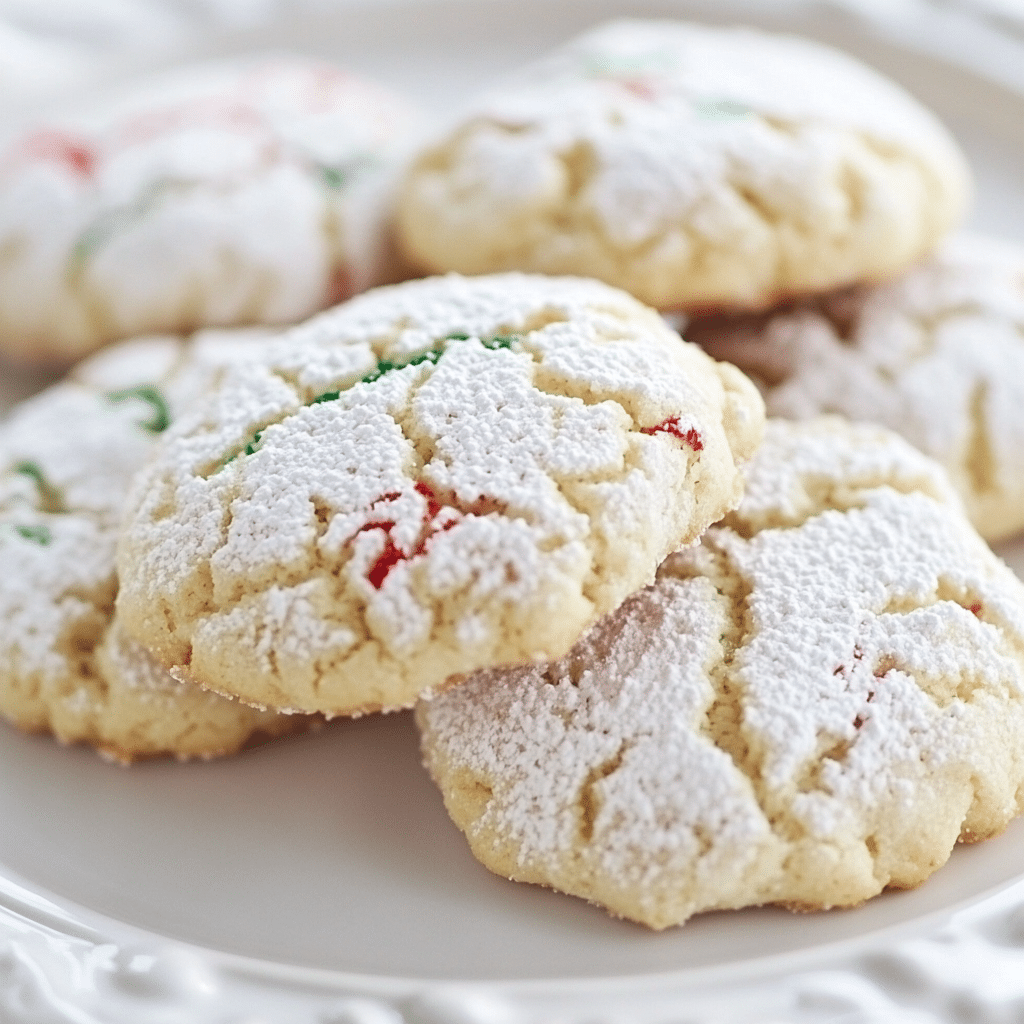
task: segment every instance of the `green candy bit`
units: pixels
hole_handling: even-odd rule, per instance
[[[322,394],[314,398],[309,404],[313,405],[336,400],[340,397],[341,391],[331,391]]]
[[[360,153],[341,164],[328,164],[316,162],[314,165],[323,183],[328,189],[337,190],[343,189],[359,176],[371,168],[380,164],[380,160],[373,153]]]
[[[482,339],[481,344],[489,350],[507,349],[511,349],[513,343],[518,339],[518,335],[499,335],[488,339]]]
[[[395,362],[388,360],[382,360],[378,362],[377,367],[362,379],[360,383],[372,383],[393,370],[422,364],[428,362],[436,365],[444,350],[430,349],[403,362]]]
[[[439,347],[429,349],[404,361],[379,360],[375,368],[362,378],[358,383],[371,384],[378,380],[386,374],[395,370],[427,363],[436,365],[444,353],[446,342],[471,340],[468,334],[456,333],[447,336],[437,343]],[[499,335],[479,341],[487,350],[510,349],[519,336],[513,335]],[[227,466],[240,455],[252,455],[259,449],[263,431],[256,432],[251,440],[240,452],[225,459],[221,467]],[[308,406],[339,400],[343,390],[332,390],[318,395],[309,401]]]
[[[107,210],[83,230],[73,245],[67,265],[68,276],[73,279],[81,274],[88,259],[111,239],[145,217],[168,195],[189,187],[191,182],[166,178],[162,178],[149,185],[143,193],[128,205]]]
[[[701,99],[693,102],[693,108],[698,117],[708,120],[730,120],[749,116],[753,111],[748,107],[738,102],[723,98],[717,99]]]
[[[344,169],[325,165],[320,165],[320,171],[324,182],[330,189],[340,189],[345,185],[349,177],[348,171]]]
[[[44,547],[49,545],[52,541],[52,534],[48,526],[42,525],[29,526],[23,525],[17,525],[13,527],[17,534],[24,539],[28,540]]]
[[[69,259],[69,276],[72,276],[101,245],[112,232],[106,225],[101,223],[86,228],[76,240],[72,247]]]
[[[169,406],[166,400],[156,388],[150,385],[141,385],[134,387],[106,394],[106,398],[113,403],[118,403],[131,399],[137,399],[150,405],[153,411],[150,419],[144,421],[139,424],[143,429],[155,434],[160,433],[167,429],[171,421]]]
[[[357,382],[367,384],[373,383],[391,371],[428,362],[433,364],[437,363],[444,350],[430,349],[405,361],[379,360],[375,368]],[[333,390],[322,394],[312,399],[309,404],[313,405],[337,400],[342,392],[338,390]]]
[[[453,333],[438,342],[439,347],[429,349],[404,361],[380,360],[375,368],[358,382],[368,384],[373,383],[391,371],[428,362],[436,365],[446,350],[444,343],[451,341],[463,341],[470,340],[472,336],[464,333]],[[488,339],[480,339],[480,343],[488,350],[509,349],[519,336],[515,335],[499,335]],[[314,405],[337,400],[343,392],[334,390],[322,394],[312,399],[308,405]]]
[[[40,510],[49,513],[60,513],[65,511],[63,497],[59,489],[53,486],[47,479],[39,464],[31,461],[24,461],[14,466],[14,472],[30,477],[35,482],[40,498]]]
[[[214,472],[219,472],[232,463],[241,455],[252,455],[259,450],[260,444],[264,431],[261,430],[256,432],[244,448],[237,452],[226,457],[220,465]]]
[[[399,364],[388,360],[379,360],[375,369],[361,379],[360,382],[366,384],[373,383],[387,373],[399,368]]]
[[[415,366],[427,362],[436,365],[443,353],[443,349],[430,349],[404,362],[406,363],[387,364],[389,369],[401,368],[405,366]]]
[[[14,466],[14,472],[28,476],[32,478],[40,488],[47,486],[46,479],[41,468],[37,463],[30,461],[24,461]]]

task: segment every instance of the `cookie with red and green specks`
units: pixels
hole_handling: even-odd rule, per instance
[[[423,152],[404,179],[399,202],[399,232],[409,258],[429,272],[479,273],[514,270],[591,275],[618,286],[662,310],[765,309],[782,298],[859,282],[886,280],[917,262],[963,216],[970,179],[964,158],[945,128],[903,89],[847,55],[808,40],[745,29],[724,29],[672,21],[621,20],[589,31],[477,100],[448,134]]]
[[[26,731],[51,733],[64,742],[86,742],[121,762],[162,753],[206,757],[234,751],[255,734],[281,734],[308,725],[308,720],[258,711],[174,680],[158,662],[119,630],[113,610],[117,584],[114,559],[119,521],[128,485],[175,414],[216,381],[228,361],[251,357],[265,341],[255,332],[210,332],[187,339],[156,337],[116,346],[80,366],[73,377],[20,404],[0,428],[0,715]]]
[[[482,673],[417,708],[424,755],[452,817],[480,861],[501,876],[555,887],[658,929],[681,923],[697,912],[771,903],[806,910],[857,904],[889,887],[915,887],[945,862],[954,844],[996,835],[1024,807],[1024,586],[973,531],[941,467],[883,428],[835,419],[769,422],[764,443],[748,467],[747,490],[739,508],[706,532],[698,545],[667,558],[654,583],[597,624],[563,659],[539,666]]]
[[[388,166],[419,118],[410,105],[381,86],[316,60],[285,57],[184,68],[157,80],[134,84],[131,93],[51,116],[0,144],[0,349],[23,361],[66,363],[110,341],[158,331],[191,331],[200,327],[292,323],[371,284],[391,279],[386,218]]]
[[[474,668],[559,657],[589,624],[650,581],[660,560],[733,508],[741,495],[740,463],[756,449],[764,420],[760,398],[745,376],[680,340],[655,313],[624,293],[594,281],[513,275],[476,278],[446,277],[375,290],[291,331],[262,359],[235,369],[210,403],[171,428],[155,459],[134,485],[119,549],[119,611],[125,628],[178,675],[262,706],[340,714],[404,707]]]

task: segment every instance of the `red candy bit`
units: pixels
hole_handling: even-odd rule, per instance
[[[437,499],[434,491],[426,484],[422,482],[418,482],[415,486],[415,491],[425,498],[427,502],[427,507],[425,521],[430,522],[438,515],[443,506]]]
[[[449,511],[456,517],[447,519],[442,523],[438,524],[436,520],[445,507],[437,498],[435,493],[426,483],[418,482],[415,486],[415,490],[427,500],[427,507],[423,516],[423,532],[422,537],[412,556],[424,554],[430,540],[439,533],[446,532],[455,526],[461,518],[460,514],[456,510],[449,507]]]
[[[685,431],[681,428],[678,415],[671,417],[652,427],[641,427],[641,433],[652,435],[659,432],[665,432],[675,437],[683,442],[696,452],[702,451],[704,446],[700,433],[694,428],[690,428]]]
[[[638,77],[632,78],[619,78],[619,83],[624,89],[636,97],[643,100],[650,101],[654,100],[657,94],[650,82]]]
[[[91,177],[95,169],[96,159],[94,154],[84,142],[69,135],[53,130],[36,132],[26,140],[25,147],[28,153],[35,158],[60,163],[80,177],[86,178]]]
[[[390,535],[390,531],[395,527],[395,521],[375,521],[369,522],[360,527],[357,533],[366,532],[376,529],[381,529]]]
[[[969,611],[977,617],[979,617],[983,606],[981,602],[975,602],[969,606]]]
[[[369,570],[368,579],[375,588],[379,590],[391,569],[400,561],[406,557],[402,551],[395,545],[390,534],[396,524],[393,520],[369,522],[363,525],[356,533],[367,532],[378,529],[383,530],[386,535],[384,548]]]
[[[367,573],[367,579],[375,589],[380,590],[394,565],[425,553],[428,543],[436,534],[450,530],[459,522],[458,518],[449,519],[439,525],[435,521],[445,507],[437,498],[435,493],[426,483],[418,482],[415,486],[416,492],[426,499],[426,508],[422,516],[421,539],[413,551],[408,555],[394,544],[390,533],[396,524],[393,520],[373,521],[365,524],[356,533],[379,529],[386,533],[384,548]],[[378,501],[392,501],[401,497],[400,491],[382,495]],[[459,515],[453,508],[452,513]]]
[[[394,544],[389,533],[386,538],[384,549],[370,568],[367,577],[372,586],[377,590],[381,588],[387,576],[393,567],[408,557]]]
[[[853,722],[854,728],[859,730],[867,720],[867,716],[858,713]],[[876,694],[876,690],[869,690],[866,697],[866,703],[873,703]],[[875,676],[876,681],[881,677]]]
[[[861,661],[864,656],[863,650],[859,644],[855,644],[852,653],[854,661]],[[848,670],[847,666],[844,664],[839,664],[833,671],[833,676],[839,676],[847,674]]]
[[[432,523],[428,525],[427,530],[411,557],[419,556],[425,553],[429,543],[438,533],[447,532],[459,523],[459,518],[450,519],[439,525]]]

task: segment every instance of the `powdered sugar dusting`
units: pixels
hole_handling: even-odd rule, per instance
[[[484,863],[501,873],[566,889],[660,928],[700,910],[769,902],[816,906],[857,903],[890,884],[916,884],[942,863],[959,835],[974,839],[998,832],[1019,809],[1016,794],[1024,778],[1024,587],[969,528],[955,500],[932,494],[942,474],[891,434],[822,420],[801,425],[772,421],[765,444],[748,469],[751,498],[695,547],[668,558],[655,584],[598,624],[562,661],[516,671],[483,673],[418,708],[425,754],[453,816]],[[843,469],[873,466],[859,481]]]
[[[412,283],[367,294],[288,333],[257,363],[238,367],[210,405],[172,429],[156,463],[137,484],[120,557],[131,628],[198,679],[262,703],[314,708],[334,712],[405,703],[453,673],[497,662],[530,660],[567,646],[599,610],[613,607],[651,576],[659,558],[736,503],[737,465],[756,444],[761,422],[756,396],[667,329],[658,317],[624,294],[590,281],[507,275],[482,279],[445,278]],[[255,647],[262,654],[243,672],[237,660],[266,629],[266,593],[304,588],[327,627]],[[336,627],[358,638],[350,651],[317,646]],[[661,430],[644,433],[675,416],[700,444]]]
[[[129,96],[93,105],[10,139],[0,152],[0,249],[0,345],[29,357],[65,357],[86,352],[104,342],[151,330],[186,330],[195,326],[292,322],[375,281],[383,268],[382,188],[395,147],[417,120],[411,105],[380,86],[318,61],[284,57],[247,63],[221,63],[192,68],[135,87]]]
[[[709,349],[756,373],[758,362],[770,357],[777,369],[765,386],[767,404],[776,415],[803,418],[833,411],[856,420],[883,423],[943,464],[964,499],[973,522],[990,541],[1008,536],[1024,527],[1024,417],[1020,415],[1024,366],[1024,251],[1019,246],[979,236],[963,236],[947,243],[933,259],[898,281],[856,294],[827,300],[819,307],[772,317],[759,335],[739,343],[725,333]]]
[[[940,502],[960,508],[961,503],[946,474],[935,462],[883,427],[860,424],[853,429],[841,417],[817,417],[812,430],[785,430],[779,423],[772,427],[772,452],[776,455],[770,472],[747,474],[742,506],[727,520],[730,526],[746,534],[771,526],[796,526],[824,506],[840,509],[863,500],[864,492],[883,485],[903,493],[921,492]]]
[[[477,273],[516,267],[556,273],[588,273],[623,287],[659,308],[765,307],[782,294],[809,292],[862,279],[882,279],[916,261],[963,215],[968,171],[952,139],[930,114],[898,86],[841,53],[799,38],[665,21],[620,20],[592,29],[475,102],[454,131],[422,158],[407,179],[399,219],[410,255],[432,269]]]
[[[15,409],[0,431],[0,710],[15,723],[33,729],[48,728],[65,741],[85,740],[122,759],[163,750],[203,755],[237,747],[254,728],[273,728],[270,715],[264,724],[246,709],[222,708],[227,702],[178,685],[139,647],[114,634],[111,622],[117,585],[114,557],[122,504],[131,479],[150,454],[161,425],[217,381],[227,362],[250,357],[265,340],[263,332],[209,332],[191,338],[153,337],[119,346],[79,366],[73,379],[50,388]]]

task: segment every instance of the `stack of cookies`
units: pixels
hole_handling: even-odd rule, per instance
[[[1020,809],[1024,785],[1024,586],[988,548],[964,512],[963,478],[988,493],[1010,478],[977,411],[1007,400],[996,389],[996,354],[978,360],[993,373],[966,385],[969,441],[958,478],[888,429],[817,412],[861,413],[852,380],[906,412],[891,336],[906,341],[919,408],[960,335],[1012,322],[1011,271],[995,286],[979,267],[986,244],[930,255],[963,214],[969,193],[967,166],[944,128],[904,92],[849,58],[802,40],[670,23],[617,22],[588,33],[475,105],[459,125],[411,162],[397,194],[397,232],[405,261],[437,276],[374,289],[284,332],[234,330],[129,342],[92,357],[65,382],[22,405],[0,430],[0,636],[10,666],[0,678],[0,710],[17,725],[91,743],[123,760],[159,752],[207,756],[332,717],[415,707],[425,762],[478,859],[503,876],[552,886],[659,929],[704,910],[772,903],[806,909],[857,904],[888,887],[916,886],[945,861],[955,843],[996,835]],[[757,371],[767,399],[806,419],[765,421],[762,394],[744,373],[679,337],[657,310],[685,316],[711,351]],[[126,330],[121,312],[89,321],[76,306],[64,340],[85,347],[106,340],[81,325]],[[990,502],[967,503],[971,516],[1014,530]],[[951,267],[957,251],[973,252],[973,291]],[[831,352],[846,376],[802,391],[799,381],[829,377]],[[100,238],[113,249],[122,220]],[[28,332],[1,309],[12,336]],[[160,319],[146,329],[197,326]]]
[[[217,384],[229,364],[258,357],[271,332],[251,329],[188,332],[206,325],[273,324],[295,321],[395,273],[387,217],[388,185],[400,152],[423,118],[414,105],[386,88],[323,62],[298,57],[209,64],[173,73],[11,134],[0,146],[0,350],[8,359],[56,367],[131,335],[148,335],[108,348],[77,366],[67,380],[22,404],[0,430],[0,713],[23,729],[52,732],[64,742],[85,741],[122,762],[159,753],[206,757],[232,752],[258,734],[273,735],[316,723],[314,718],[288,718],[178,684],[149,653],[120,629],[113,607],[118,585],[114,557],[126,489],[173,418]]]
[[[1024,396],[1024,249],[982,238],[945,240],[968,208],[968,166],[942,125],[905,92],[850,58],[804,40],[665,22],[615,22],[583,35],[478,101],[454,128],[419,157],[407,177],[399,209],[400,237],[410,258],[425,270],[479,273],[513,268],[594,275],[677,317],[686,337],[750,373],[777,419],[746,473],[746,495],[737,509],[659,568],[657,581],[600,623],[567,656],[544,665],[482,673],[417,710],[427,763],[478,858],[498,873],[565,889],[657,928],[677,923],[696,911],[769,902],[804,908],[855,904],[885,888],[916,885],[945,860],[953,843],[997,834],[1022,806],[1021,586],[967,525],[996,540],[1024,529],[1024,442],[1017,410]],[[915,449],[873,423],[885,424],[944,465],[949,478]]]
[[[932,115],[898,87],[842,54],[800,39],[663,22],[616,22],[587,33],[476,103],[458,126],[420,157],[406,183],[399,212],[403,243],[417,266],[435,272],[481,273],[512,268],[592,275],[626,289],[657,308],[683,315],[686,336],[757,379],[771,415],[802,419],[827,414],[885,424],[946,467],[976,527],[990,541],[1024,530],[1024,428],[1016,412],[1024,396],[1024,247],[982,236],[946,237],[967,211],[970,173],[954,142]]]

